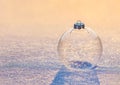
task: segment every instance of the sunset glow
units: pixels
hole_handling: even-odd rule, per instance
[[[120,26],[119,21],[120,23],[120,1],[118,0],[75,0],[59,0],[61,1],[55,0],[1,0],[0,3],[0,11],[1,9],[0,18],[0,35],[18,35],[22,36],[27,35],[33,36],[35,35],[40,36],[49,34],[53,34],[63,32],[68,28],[66,27],[71,27],[76,20],[80,19],[84,22],[89,26],[93,27],[95,30],[104,29],[111,31],[112,31],[113,27],[115,29]]]

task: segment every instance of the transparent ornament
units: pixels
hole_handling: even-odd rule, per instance
[[[77,70],[94,69],[96,66],[97,68],[97,63],[99,62],[102,52],[102,44],[100,39],[98,35],[91,29],[87,27],[85,27],[84,23],[80,22],[82,21],[78,21],[73,25],[75,26],[63,34],[59,40],[58,45],[58,53],[60,57],[61,60],[66,67],[73,70]]]

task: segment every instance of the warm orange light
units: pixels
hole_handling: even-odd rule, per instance
[[[84,22],[93,27],[97,30],[98,29],[106,28],[106,30],[118,27],[120,27],[119,23],[120,21],[120,0],[112,0],[114,1],[108,0],[59,0],[61,1],[55,0],[1,0],[0,3],[0,12],[1,10],[0,17],[0,34],[13,34],[18,35],[16,34],[23,35],[32,35],[32,36],[36,35],[40,35],[49,33],[51,34],[56,32],[65,31],[66,27],[67,27],[73,24],[76,20],[80,19]]]

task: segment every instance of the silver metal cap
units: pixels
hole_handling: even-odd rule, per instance
[[[85,28],[85,24],[83,23],[79,20],[74,24],[74,29],[82,29],[83,28],[84,29]]]

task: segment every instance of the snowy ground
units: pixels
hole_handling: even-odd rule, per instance
[[[35,39],[28,38],[12,37],[1,37],[0,40],[0,85],[48,85],[52,84],[57,76],[58,73],[62,71],[60,69],[61,67],[61,63],[59,62],[59,58],[57,55],[56,49],[57,43],[57,39],[53,38],[49,38]],[[103,41],[104,45],[104,49],[103,55],[99,64],[100,67],[95,71],[96,73],[96,78],[98,78],[97,82],[98,81],[100,85],[120,85],[120,57],[119,59],[120,53],[120,44],[119,46],[120,41],[116,39],[117,40],[110,40],[114,42],[110,42],[106,43],[108,41]],[[74,84],[77,85],[86,85],[84,80],[83,84]],[[72,84],[63,84],[66,85],[74,85]],[[89,77],[91,76],[87,75],[89,79]],[[60,84],[55,84],[58,85],[62,85]],[[99,84],[95,84],[93,85],[97,85]],[[64,74],[65,75],[68,73]]]

